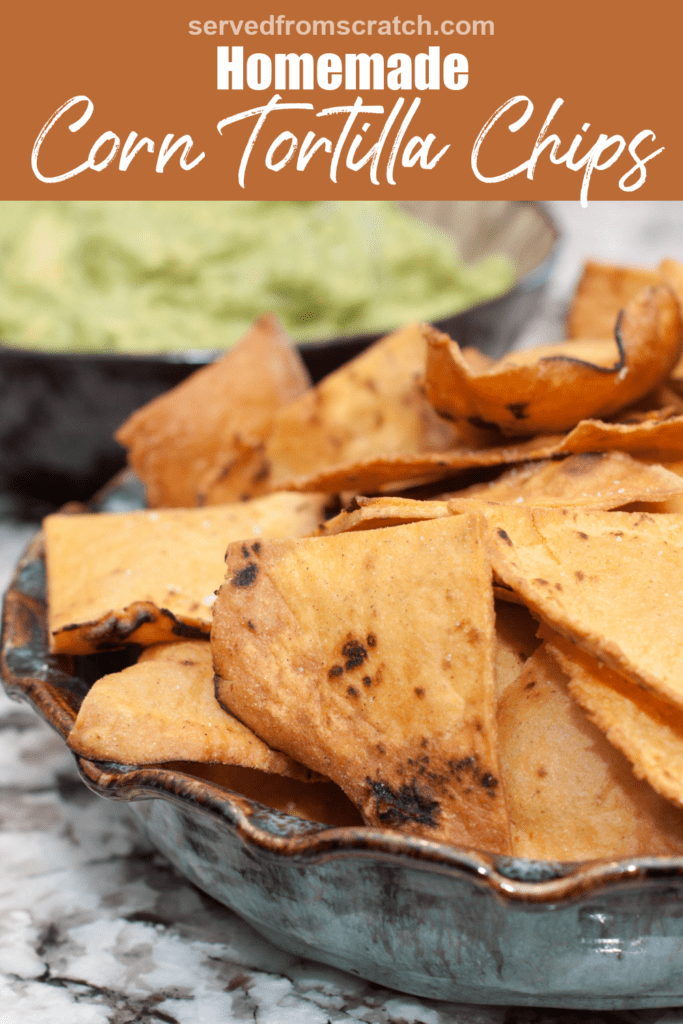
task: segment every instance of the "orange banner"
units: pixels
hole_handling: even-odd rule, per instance
[[[122,0],[111,6],[75,0],[62,5],[16,5],[5,13],[2,198],[426,199],[682,199],[681,171],[683,140],[678,113],[681,7],[673,4],[635,14],[623,6],[577,0],[561,7],[536,0],[460,4],[350,1],[324,13],[320,4],[302,0],[221,3],[217,0],[143,4]]]

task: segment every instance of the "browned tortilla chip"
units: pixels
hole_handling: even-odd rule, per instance
[[[216,503],[264,493],[279,488],[284,479],[317,473],[332,467],[371,457],[442,450],[451,446],[456,435],[454,428],[440,421],[423,395],[419,380],[424,367],[425,347],[419,326],[413,324],[382,339],[353,360],[331,374],[305,395],[276,414],[268,438],[241,461],[225,460],[205,488],[205,502]]]
[[[352,505],[321,526],[320,533],[327,536],[338,533],[399,525],[425,520],[444,517],[450,514],[447,503],[443,501],[422,501],[398,497],[389,497],[367,498],[360,496],[353,499]],[[683,491],[683,480],[680,489]]]
[[[110,761],[125,764],[147,764],[181,760],[241,765],[304,780],[311,778],[311,772],[285,755],[271,749],[245,726],[221,707],[215,699],[210,645],[206,640],[151,647],[136,664],[98,680],[83,700],[76,722],[68,738],[70,748],[87,759]]]
[[[526,661],[541,643],[536,636],[538,625],[525,606],[498,600],[495,603],[496,639],[496,686],[497,698],[499,702],[506,690],[517,678]]]
[[[677,301],[668,287],[657,287],[644,290],[623,309],[615,329],[615,341],[572,341],[559,345],[511,353],[483,372],[473,370],[456,343],[446,335],[430,327],[424,329],[428,345],[425,378],[426,394],[439,414],[453,421],[465,421],[475,425],[496,425],[507,434],[534,434],[567,430],[586,417],[607,417],[640,398],[665,379],[678,361],[683,340],[681,317]]]
[[[214,595],[224,576],[224,555],[228,542],[242,539],[252,544],[265,537],[299,536],[315,532],[322,519],[326,497],[277,493],[255,501],[203,509],[173,509],[116,514],[51,515],[44,522],[49,593],[48,618],[52,651],[79,654],[115,648],[134,642],[147,645],[184,637],[195,638],[209,636]]]
[[[654,462],[666,462],[680,460],[683,456],[683,416],[675,416],[663,421],[657,419],[631,423],[608,423],[598,420],[585,420],[580,423],[556,445],[553,454],[612,450],[617,449]]]
[[[493,567],[498,576],[521,596],[532,612],[562,635],[633,681],[683,707],[683,678],[680,668],[683,645],[683,609],[679,598],[683,559],[683,516],[557,509],[528,509],[513,505],[490,505],[485,513],[489,523]]]
[[[507,817],[498,776],[495,724],[493,599],[479,518],[458,516],[384,529],[346,533],[330,537],[264,543],[259,552],[245,552],[236,544],[227,549],[227,576],[215,604],[212,640],[217,698],[267,741],[339,784],[370,824],[398,829],[415,835],[494,850],[508,849]]]
[[[670,462],[683,459],[683,415],[662,419],[625,423],[616,423],[585,419],[567,434],[538,436],[527,440],[502,444],[461,444],[443,452],[367,459],[285,481],[283,486],[290,490],[332,493],[347,491],[368,494],[387,488],[397,489],[395,483],[438,481],[472,469],[516,464],[547,459],[559,455],[621,450],[652,462]]]
[[[570,861],[606,857],[673,854],[683,852],[683,811],[662,798],[646,783],[636,777],[624,755],[610,744],[567,692],[567,680],[554,658],[543,646],[530,657],[514,684],[507,689],[498,709],[499,736],[502,776],[510,818],[512,850],[515,856],[548,860]]]
[[[311,781],[303,782],[298,779],[241,766],[174,762],[164,766],[201,778],[277,810],[308,820],[336,827],[358,826],[363,824],[362,816],[338,786],[328,780],[318,781],[316,775]]]
[[[620,451],[605,452],[588,452],[569,456],[565,459],[540,461],[512,468],[490,483],[478,484],[451,494],[451,502],[456,502],[459,510],[466,508],[467,501],[474,499],[497,502],[525,504],[537,507],[581,507],[602,510],[616,508],[635,501],[659,502],[678,495],[683,495],[683,480],[659,465],[647,465]]]
[[[350,491],[357,493],[371,493],[386,488],[398,489],[397,484],[408,486],[412,482],[427,482],[438,481],[475,468],[512,464],[527,460],[548,458],[561,448],[565,441],[565,435],[551,435],[532,438],[521,442],[478,447],[462,445],[443,452],[369,458],[282,482],[285,489],[306,492],[324,490],[331,493]],[[681,423],[683,438],[683,417]]]
[[[586,261],[567,319],[567,338],[611,338],[619,312],[645,288],[662,284],[662,276],[659,272],[645,268],[616,266],[592,261]]]
[[[266,315],[259,318],[241,342],[218,361],[197,371],[179,385],[136,411],[117,431],[116,438],[128,451],[129,462],[145,485],[148,505],[153,506],[195,506],[204,477],[216,466],[224,466],[236,460],[244,450],[258,444],[268,433],[273,416],[278,408],[302,395],[310,385],[310,378],[299,356],[273,316]]]
[[[547,643],[569,678],[570,691],[611,743],[625,754],[639,778],[646,779],[659,794],[683,807],[683,717],[679,708],[634,685],[593,657],[562,638],[547,631]]]

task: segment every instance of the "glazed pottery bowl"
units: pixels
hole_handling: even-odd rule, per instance
[[[249,921],[264,936],[287,951],[331,964],[383,985],[421,996],[468,1003],[614,1009],[680,1005],[683,995],[683,857],[641,858],[568,864],[508,858],[407,837],[385,830],[359,826],[335,828],[294,817],[176,768],[108,765],[77,757],[78,768],[85,783],[102,796],[127,802],[151,841],[193,883]],[[5,600],[0,668],[9,696],[27,701],[66,739],[90,681],[112,669],[111,654],[64,660],[48,654],[42,538],[37,536],[20,562]],[[108,491],[94,510],[121,511],[140,505],[141,488],[129,475]]]
[[[182,380],[199,366],[217,358],[217,352],[200,350],[154,355],[42,352],[7,344],[0,344],[0,491],[22,495],[55,507],[69,500],[86,500],[123,466],[124,452],[111,435],[132,411]],[[537,203],[412,202],[402,204],[409,214],[445,230],[454,239],[465,261],[474,261],[496,252],[509,256],[515,269],[516,285],[504,295],[436,322],[463,344],[474,345],[496,357],[508,350],[537,306],[556,252],[558,233],[551,219]],[[307,343],[301,347],[303,357],[315,382],[361,351],[380,335],[368,334]]]

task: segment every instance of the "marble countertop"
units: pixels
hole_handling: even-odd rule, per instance
[[[341,972],[283,953],[254,932],[245,922],[185,881],[138,833],[124,806],[93,796],[80,781],[63,743],[29,708],[12,702],[0,691],[0,1024],[233,1024],[334,1024],[359,1020],[372,1024],[547,1024],[581,1021],[597,1024],[683,1024],[683,1009],[601,1012],[537,1010],[511,1007],[476,1007],[424,1000],[390,991]],[[559,339],[566,300],[585,256],[654,265],[664,254],[683,260],[683,203],[591,203],[586,211],[576,203],[549,203],[565,237],[543,309],[520,344]],[[7,588],[13,566],[36,526],[0,519],[0,594]]]

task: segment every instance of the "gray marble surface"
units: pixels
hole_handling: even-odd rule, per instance
[[[123,806],[99,799],[83,787],[62,741],[29,710],[0,694],[0,1024],[157,1024],[162,1021],[180,1024],[324,1024],[359,1020],[372,1024],[544,1024],[579,1021],[601,1024],[683,1024],[683,1009],[618,1012],[588,1012],[464,1006],[411,998],[279,951],[233,914],[183,880],[137,833]],[[565,237],[543,311],[521,340],[523,345],[560,338],[565,302],[586,256],[654,265],[664,254],[683,259],[683,203],[591,203],[586,211],[576,203],[550,203]],[[36,526],[0,520],[0,594],[7,587],[13,566]]]

